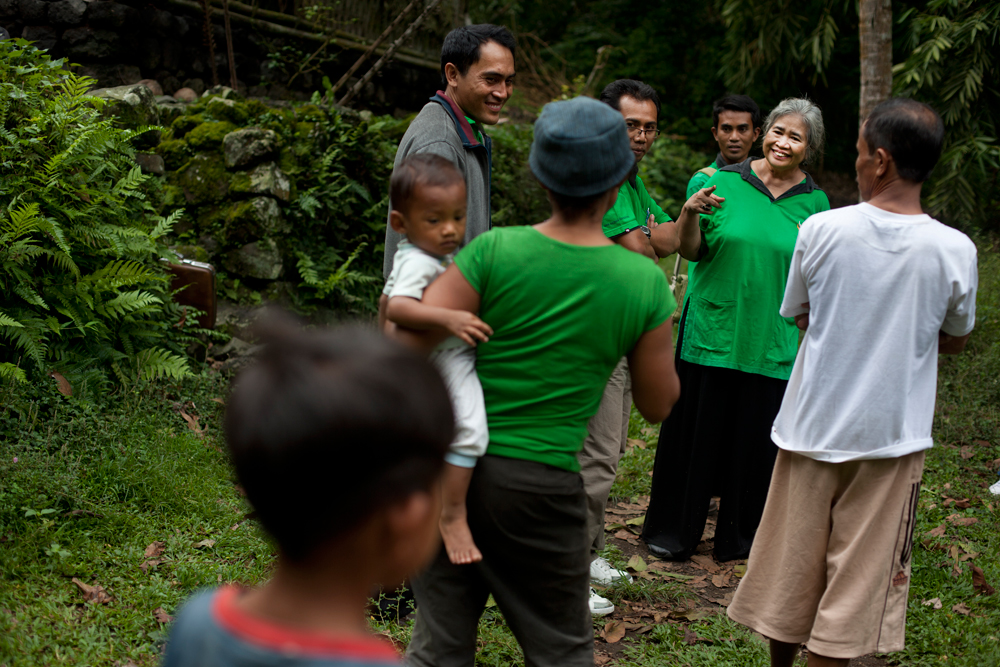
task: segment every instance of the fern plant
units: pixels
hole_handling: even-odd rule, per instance
[[[158,240],[169,232],[181,212],[159,219],[145,195],[146,177],[136,165],[130,140],[150,128],[121,129],[100,113],[104,101],[86,95],[95,82],[68,71],[63,60],[55,60],[23,40],[0,41],[0,342],[0,378],[26,379],[25,369],[42,372],[58,371],[71,381],[94,377],[96,371],[126,384],[140,377],[182,377],[190,372],[182,351],[183,335],[172,326],[178,322],[177,310],[170,300],[169,281],[160,261],[165,250]]]

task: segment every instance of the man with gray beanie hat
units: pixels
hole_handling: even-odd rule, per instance
[[[634,163],[622,115],[589,98],[547,104],[538,120],[529,160],[533,172],[549,194],[552,216],[538,224],[494,229],[473,239],[424,293],[423,304],[478,313],[494,330],[491,338],[477,347],[477,369],[483,388],[491,440],[486,453],[477,463],[467,496],[469,526],[483,559],[473,564],[453,565],[444,550],[412,584],[419,607],[406,662],[412,667],[471,667],[475,659],[477,623],[491,594],[523,650],[526,664],[538,667],[592,667],[593,629],[587,604],[589,572],[586,505],[577,456],[604,387],[618,360],[627,355],[632,368],[634,401],[642,414],[653,423],[664,420],[680,392],[673,364],[671,318],[675,306],[663,273],[650,261],[614,243],[603,234],[601,221]],[[436,332],[399,330],[395,335],[428,350],[440,339]]]

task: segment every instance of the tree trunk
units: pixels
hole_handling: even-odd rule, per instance
[[[860,42],[860,64],[861,74],[859,119],[862,123],[875,106],[890,97],[892,82],[892,13],[891,0],[860,0],[859,7]]]

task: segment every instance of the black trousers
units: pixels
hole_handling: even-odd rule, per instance
[[[526,667],[593,667],[593,632],[589,606],[589,551],[585,494],[580,475],[538,463],[487,455],[478,460],[467,496],[469,526],[484,560],[470,565],[452,565],[443,547],[427,570],[411,581],[418,605],[414,630],[405,660],[410,667],[474,667],[477,626],[490,592],[524,653]]]
[[[644,524],[642,536],[647,543],[667,549],[678,559],[685,559],[694,553],[704,530],[711,495],[720,495],[720,506],[715,536],[714,556],[720,561],[747,558],[764,508],[777,449],[770,437],[771,427],[779,409],[787,381],[729,369],[698,365],[681,360],[678,352],[675,361],[681,384],[681,397],[661,428],[653,472],[651,497]]]

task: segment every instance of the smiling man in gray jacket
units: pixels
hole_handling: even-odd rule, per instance
[[[454,163],[467,181],[467,220],[465,244],[490,228],[490,177],[492,161],[491,139],[483,131],[483,125],[494,125],[500,120],[500,111],[513,91],[515,39],[505,27],[488,24],[459,27],[446,36],[441,51],[441,71],[445,89],[437,92],[411,123],[398,148],[394,166],[411,154],[422,153],[439,154]],[[385,278],[391,273],[394,255],[402,236],[387,224],[383,270]],[[380,325],[384,323],[385,296],[380,301]]]

